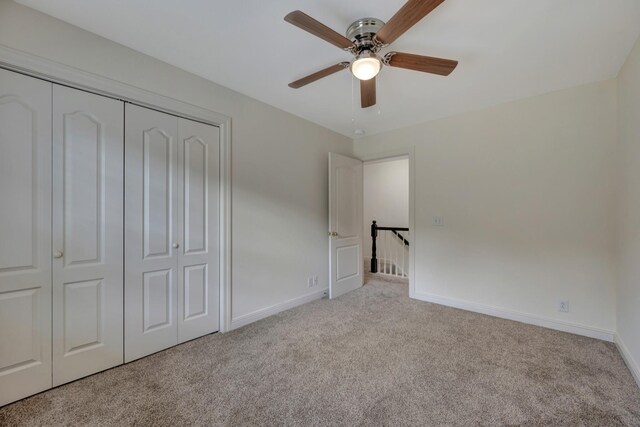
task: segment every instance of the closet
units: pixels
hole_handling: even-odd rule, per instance
[[[123,321],[122,310],[123,241],[122,237],[123,217],[123,102],[53,84],[52,234],[53,264],[52,300],[53,318],[53,385],[56,386],[122,363]]]
[[[127,362],[213,331],[218,330],[219,314],[218,290],[219,260],[216,243],[219,235],[218,211],[219,191],[219,129],[214,127],[133,105],[126,105],[126,178],[125,257],[128,263],[125,278],[126,341],[125,346],[125,358]]]
[[[51,84],[0,69],[0,406],[52,386],[52,322],[51,196],[52,139],[51,114]]]
[[[219,128],[9,71],[0,68],[0,406],[16,400],[218,330],[219,314]]]

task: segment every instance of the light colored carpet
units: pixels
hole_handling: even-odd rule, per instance
[[[210,335],[132,363],[58,388],[0,409],[0,425],[143,425],[164,426],[189,425],[439,425],[549,425],[640,426],[640,392],[613,344],[408,299],[406,284],[373,279],[365,287],[333,301],[320,300],[280,314],[224,335]]]

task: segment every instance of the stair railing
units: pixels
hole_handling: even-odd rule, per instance
[[[377,221],[373,220],[371,227],[372,248],[371,253],[371,273],[379,273],[402,277],[407,277],[408,251],[409,244],[408,235],[409,228],[403,227],[388,227],[378,226]],[[378,250],[378,240],[382,245],[381,251]]]

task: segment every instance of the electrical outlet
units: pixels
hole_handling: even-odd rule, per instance
[[[318,277],[317,275],[313,277],[313,285],[314,287],[318,285]]]
[[[444,217],[442,216],[434,216],[432,222],[434,226],[444,226]]]
[[[313,279],[312,277],[308,277],[307,281],[308,285],[309,288],[313,287]]]
[[[558,304],[558,311],[563,312],[569,312],[569,300],[560,300]]]

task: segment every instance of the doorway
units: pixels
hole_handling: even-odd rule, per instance
[[[412,210],[411,153],[369,159],[365,159],[363,166],[363,245],[365,284],[372,280],[382,280],[409,283],[409,291],[411,295],[412,249],[412,239],[413,231],[410,225],[413,219]]]

